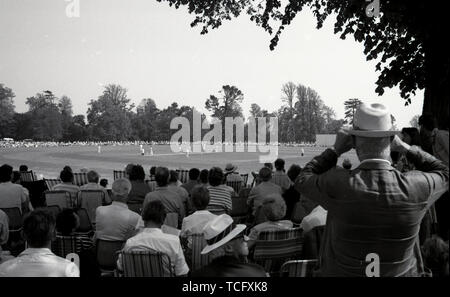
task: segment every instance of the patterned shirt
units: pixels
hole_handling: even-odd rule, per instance
[[[233,188],[230,187],[222,184],[222,185],[217,186],[213,186],[209,185],[207,188],[209,191],[210,195],[210,199],[209,206],[218,206],[222,207],[227,211],[225,212],[230,213],[232,209],[232,201],[231,197],[234,192]]]

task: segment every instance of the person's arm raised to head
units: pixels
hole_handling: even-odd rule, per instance
[[[353,148],[354,144],[353,137],[341,129],[337,134],[335,143],[333,148],[326,149],[321,155],[315,157],[308,163],[305,166],[297,178],[295,183],[295,187],[298,192],[303,195],[322,204],[326,188],[325,184],[327,178],[325,173],[336,166],[339,156]]]
[[[449,186],[449,168],[443,162],[431,155],[423,151],[418,146],[410,146],[402,141],[398,136],[395,136],[391,143],[391,150],[406,154],[407,159],[415,166],[415,168],[423,173],[428,182],[429,188],[429,194],[428,205],[431,205],[447,191]]]

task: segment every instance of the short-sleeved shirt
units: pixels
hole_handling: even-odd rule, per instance
[[[6,261],[0,265],[0,277],[79,277],[80,272],[75,263],[55,255],[47,248],[29,248],[24,251],[16,258]]]
[[[145,228],[135,236],[127,240],[127,241],[122,251],[137,250],[144,250],[149,249],[161,252],[169,256],[171,263],[175,269],[175,274],[178,276],[187,274],[189,270],[185,260],[179,237],[174,235],[163,233],[161,229],[157,228]],[[121,259],[119,256],[118,264],[119,270],[122,266],[121,263]]]
[[[128,209],[128,206],[124,203],[116,201],[113,201],[111,205],[107,206],[101,206],[96,209],[96,230],[95,239],[123,241],[134,235],[137,226],[140,218],[138,214]]]
[[[20,185],[9,182],[0,183],[0,208],[17,208],[21,209],[23,203],[25,203],[28,199],[28,192],[25,188]]]

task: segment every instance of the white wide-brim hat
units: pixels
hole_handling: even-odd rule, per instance
[[[207,246],[201,251],[201,254],[206,254],[219,247],[225,244],[234,238],[246,229],[246,225],[240,224],[234,225],[233,220],[228,214],[223,214],[218,216],[212,220],[204,227],[203,231],[204,237],[207,242]]]
[[[379,138],[383,137],[387,137],[399,134],[398,131],[393,130],[391,114],[387,107],[382,104],[374,103],[369,105],[362,103],[358,108],[355,113],[353,123],[353,128],[345,130],[348,134],[356,136],[365,137]]]

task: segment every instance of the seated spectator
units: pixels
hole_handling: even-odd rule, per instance
[[[344,159],[342,165],[343,168],[347,170],[351,170],[352,166],[352,164],[350,160],[348,159]]]
[[[100,185],[101,186],[106,189],[108,185],[108,180],[106,179],[101,179],[99,183]]]
[[[233,163],[227,163],[224,172],[226,179],[227,182],[239,182],[243,183],[243,181],[244,181],[242,177],[237,171],[238,167],[232,164]]]
[[[184,218],[186,213],[185,206],[182,199],[179,194],[169,189],[168,186],[170,176],[168,168],[164,167],[158,167],[156,170],[155,179],[158,186],[155,191],[148,193],[144,201],[143,208],[151,201],[160,200],[165,207],[168,213],[178,213],[178,229],[180,225],[181,226],[183,218]]]
[[[149,176],[151,180],[155,178],[156,170],[157,167],[156,166],[152,166],[149,171]]]
[[[422,251],[424,262],[425,267],[431,270],[433,277],[449,277],[449,249],[448,242],[444,242],[439,236],[433,235],[433,237],[427,239],[422,247]]]
[[[272,171],[267,167],[263,167],[259,172],[259,179],[261,180],[260,184],[259,184],[250,191],[247,203],[252,208],[252,212],[254,216],[257,210],[262,204],[263,199],[271,194],[277,194],[281,195],[282,191],[281,187],[271,182],[272,176]]]
[[[132,168],[136,165],[131,163],[129,164],[127,164],[124,170],[125,174],[125,176],[128,180],[131,173]]]
[[[128,199],[127,203],[131,209],[135,209],[130,205],[139,205],[141,208],[145,198],[145,196],[152,190],[149,186],[145,181],[145,173],[143,167],[140,165],[135,165],[130,169],[129,178],[132,186],[130,194],[128,195]]]
[[[69,171],[73,173],[73,171],[71,167],[67,165],[62,169],[68,171]]]
[[[162,233],[161,227],[165,221],[166,213],[165,207],[162,202],[158,200],[150,201],[146,204],[142,214],[142,220],[144,221],[145,227],[142,232],[127,240],[127,241],[122,251],[134,251],[132,250],[142,251],[149,250],[158,251],[168,255],[175,270],[175,274],[178,276],[187,275],[189,270],[185,260],[179,237],[174,235]],[[116,266],[122,271],[122,260],[120,255]],[[158,169],[156,174],[158,175]]]
[[[19,168],[19,172],[28,172],[28,166],[26,165],[20,165]]]
[[[79,277],[79,269],[75,264],[68,260],[59,257],[52,253],[50,249],[52,240],[55,233],[55,219],[51,213],[46,210],[39,209],[32,212],[25,217],[23,227],[23,234],[28,246],[29,247],[16,258],[5,262],[0,265],[0,277]]]
[[[216,258],[208,265],[192,273],[191,277],[266,277],[267,275],[263,268],[259,265],[246,263],[243,260],[247,257],[249,253],[246,240],[248,239],[243,232],[247,226],[241,224],[235,225],[232,218],[228,215],[222,214],[211,221],[206,225],[203,232],[208,245],[202,250],[201,254],[208,254],[219,249],[223,250],[224,256]]]
[[[14,184],[19,184],[21,183],[21,179],[20,172],[16,171],[13,171],[13,174],[11,182]]]
[[[104,198],[103,204],[106,205],[111,203],[111,199],[106,189],[100,185],[99,186],[99,181],[100,175],[95,171],[92,170],[87,172],[87,175],[88,183],[80,187],[80,190],[99,190],[103,191],[105,195]]]
[[[282,220],[285,216],[286,212],[286,205],[281,195],[277,194],[271,194],[264,199],[262,203],[261,209],[263,213],[268,221],[259,224],[255,226],[250,230],[248,246],[250,250],[254,245],[258,237],[259,233],[265,231],[269,231],[289,229],[293,227],[293,223],[289,220]]]
[[[194,207],[196,211],[192,214],[183,219],[180,237],[188,239],[187,245],[189,249],[191,246],[191,240],[190,236],[193,234],[198,234],[202,233],[203,229],[207,223],[217,216],[206,210],[210,200],[209,192],[206,187],[199,185],[192,190],[191,195],[192,202]]]
[[[207,188],[210,194],[210,201],[209,206],[212,208],[218,208],[216,207],[222,208],[228,213],[230,213],[232,208],[232,196],[234,192],[234,189],[230,187],[223,184],[224,179],[224,175],[222,169],[218,167],[214,167],[210,169],[208,175],[209,185]]]
[[[51,191],[66,191],[70,193],[72,197],[77,197],[80,188],[76,185],[73,184],[74,178],[73,172],[71,170],[67,165],[61,172],[60,175],[60,179],[63,182],[52,187]]]
[[[170,176],[169,180],[168,189],[173,191],[178,194],[182,201],[186,211],[189,212],[188,206],[188,202],[189,194],[186,190],[186,189],[180,186],[180,182],[178,178],[178,172],[174,170],[170,170],[169,172]]]
[[[269,168],[272,172],[273,170],[273,164],[271,163],[264,163],[264,167]]]
[[[107,206],[101,206],[96,209],[96,229],[95,238],[98,239],[114,241],[124,241],[134,235],[140,216],[136,213],[128,209],[126,202],[131,189],[131,184],[128,179],[121,179],[115,180],[112,186],[112,204]]]
[[[64,247],[60,246],[60,239],[67,236],[71,236],[75,237],[75,251],[78,255],[82,250],[86,250],[90,249],[93,245],[91,238],[87,234],[81,233],[77,233],[76,231],[80,225],[80,221],[78,216],[73,209],[64,209],[56,216],[56,239],[53,245],[52,250],[56,252],[59,256],[66,256],[61,253],[55,251],[62,251]]]
[[[208,185],[208,180],[209,170],[205,169],[201,170],[199,177],[199,180],[200,184],[204,185]]]
[[[187,182],[180,187],[182,187],[190,194],[192,189],[199,184],[199,180],[200,170],[197,168],[194,168],[190,169],[188,174],[189,178],[188,182]]]
[[[274,163],[276,171],[274,173],[272,177],[272,182],[277,185],[281,187],[283,193],[287,190],[289,189],[292,184],[292,183],[288,176],[286,175],[284,167],[285,166],[285,162],[284,160],[279,158]]]
[[[22,213],[28,212],[32,207],[29,201],[28,190],[21,186],[22,185],[14,184],[10,181],[12,180],[13,168],[6,164],[0,167],[0,208],[17,208],[21,209]]]
[[[7,252],[3,252],[2,249],[2,245],[4,245],[8,242],[9,236],[9,224],[8,217],[4,211],[0,210],[0,264],[4,262],[5,261],[7,256]]]
[[[282,194],[284,201],[285,199],[286,207],[286,214],[285,219],[291,219],[293,214],[292,214],[294,210],[296,203],[300,201],[300,193],[295,189],[294,184],[296,179],[300,173],[302,169],[299,165],[293,164],[289,169],[287,173],[287,175],[292,183],[291,187],[286,191]]]

